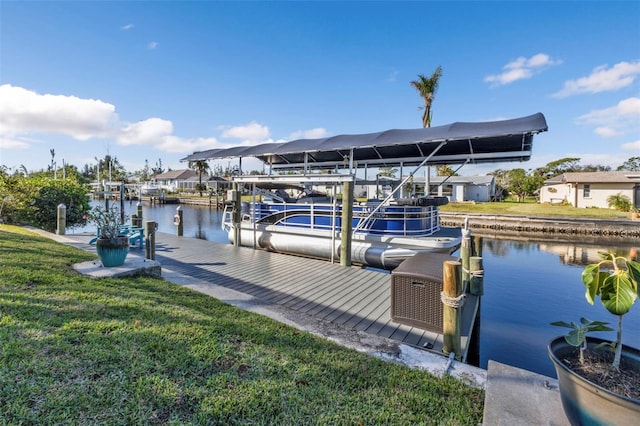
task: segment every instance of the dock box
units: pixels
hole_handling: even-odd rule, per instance
[[[443,288],[443,262],[448,261],[457,261],[456,257],[440,253],[418,253],[400,264],[391,274],[391,319],[395,322],[439,333],[442,333],[443,317],[443,307],[440,294]]]

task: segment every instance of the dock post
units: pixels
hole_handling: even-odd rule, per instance
[[[123,224],[125,223],[124,199],[125,189],[125,184],[121,182],[120,187],[120,196],[119,194],[120,200],[120,223]]]
[[[136,204],[137,212],[137,222],[135,226],[142,228],[143,220],[143,209],[142,202],[140,201]]]
[[[155,260],[155,239],[156,221],[145,221],[145,229],[144,234],[145,240],[144,244],[145,248],[145,259]]]
[[[353,208],[354,194],[353,195],[354,187],[353,181],[345,181],[343,184],[342,209],[341,223],[342,221],[341,233],[340,262],[341,266],[351,266],[352,229]]]
[[[462,284],[463,288],[468,288],[470,280],[470,267],[469,262],[472,251],[471,238],[471,233],[468,226],[468,218],[465,218],[464,226],[462,229],[462,239],[460,249],[460,254],[462,265]]]
[[[111,186],[107,185],[106,180],[102,180],[103,188],[104,200],[105,206],[105,210],[110,210],[109,205],[111,195],[110,191],[110,187]]]
[[[475,235],[473,237],[472,235],[472,240],[473,256],[477,256],[481,257],[482,256],[482,252],[483,238]]]
[[[66,208],[65,204],[62,203],[57,206],[57,225],[56,234],[59,235],[65,235],[66,223]]]
[[[482,257],[478,256],[471,256],[470,259],[470,275],[471,277],[470,282],[469,291],[472,295],[481,296],[483,295],[483,264]]]
[[[448,355],[452,351],[459,360],[462,354],[461,347],[461,310],[464,300],[464,295],[460,294],[462,289],[461,280],[461,263],[456,261],[445,261],[443,264],[443,290],[442,294],[443,310],[443,352]]]
[[[241,244],[241,227],[242,211],[241,213],[242,205],[240,191],[237,183],[234,181],[233,188],[229,193],[229,197],[233,204],[232,217],[233,226],[234,230],[234,246],[238,248]]]
[[[176,213],[174,216],[174,223],[177,227],[177,236],[183,236],[183,211],[181,206],[176,207]]]
[[[481,256],[472,256],[470,259],[470,271],[471,279],[469,287],[469,293],[478,297],[478,304],[469,343],[468,342],[467,362],[473,365],[479,366],[480,362],[480,336],[481,322],[482,296],[484,292],[483,279],[484,272],[482,258]],[[474,243],[478,240],[474,239]]]

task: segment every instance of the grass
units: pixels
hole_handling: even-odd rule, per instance
[[[451,377],[437,378],[425,372],[370,357],[269,319],[229,306],[209,297],[156,278],[90,279],[73,272],[71,264],[96,258],[93,254],[51,241],[17,227],[0,225],[0,424],[291,424],[367,425],[372,424],[478,425],[482,418],[484,392],[465,385]]]
[[[630,213],[618,211],[614,209],[600,208],[577,208],[570,205],[560,205],[542,204],[538,203],[537,199],[529,199],[523,202],[518,202],[510,200],[499,202],[464,202],[460,203],[452,202],[444,206],[440,206],[441,212],[458,212],[483,214],[540,216],[588,218],[599,218],[603,219],[622,218],[630,219]],[[180,194],[180,197],[191,198],[202,198],[197,194]],[[243,201],[251,201],[252,196],[245,195],[241,197]],[[365,202],[367,198],[357,198],[356,201]]]
[[[607,219],[616,218],[630,218],[630,213],[617,211],[613,209],[595,208],[578,208],[568,205],[557,205],[543,204],[532,202],[519,202],[506,201],[502,202],[480,203],[450,203],[439,208],[443,212],[459,212],[485,214],[541,216],[597,218]]]

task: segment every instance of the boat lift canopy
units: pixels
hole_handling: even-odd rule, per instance
[[[461,122],[429,128],[409,129],[394,129],[368,134],[341,135],[317,139],[303,139],[280,143],[268,143],[252,146],[242,146],[196,152],[180,161],[214,160],[218,159],[252,157],[257,158],[275,170],[300,169],[323,169],[348,166],[353,167],[368,166],[381,167],[456,164],[529,160],[532,153],[533,135],[549,130],[544,115],[538,113],[525,117],[499,121],[470,123]]]

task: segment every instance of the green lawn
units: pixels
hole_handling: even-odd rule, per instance
[[[443,212],[460,212],[486,214],[525,215],[532,216],[553,216],[576,217],[601,218],[630,218],[630,213],[617,211],[612,209],[596,208],[577,208],[567,205],[557,205],[543,204],[532,202],[517,202],[505,201],[503,202],[479,203],[450,203],[439,208]]]
[[[524,202],[509,201],[497,202],[475,203],[466,202],[458,203],[453,202],[439,208],[443,212],[459,212],[485,214],[523,215],[532,216],[555,216],[574,217],[597,218],[630,218],[630,213],[604,208],[576,208],[569,205],[561,205],[541,204],[532,198]],[[189,198],[201,198],[196,194],[180,194],[180,197]],[[253,198],[249,195],[244,195],[241,200],[249,202]],[[366,198],[362,198],[357,200],[364,202]],[[208,198],[207,194],[206,196],[202,198]]]
[[[482,421],[483,391],[468,387],[452,378],[436,378],[427,373],[370,357],[266,318],[229,306],[209,297],[159,279],[139,278],[90,280],[72,271],[71,264],[95,258],[94,255],[41,237],[17,227],[0,225],[0,424],[279,424],[291,425],[310,424],[353,425],[390,424],[477,425]]]

